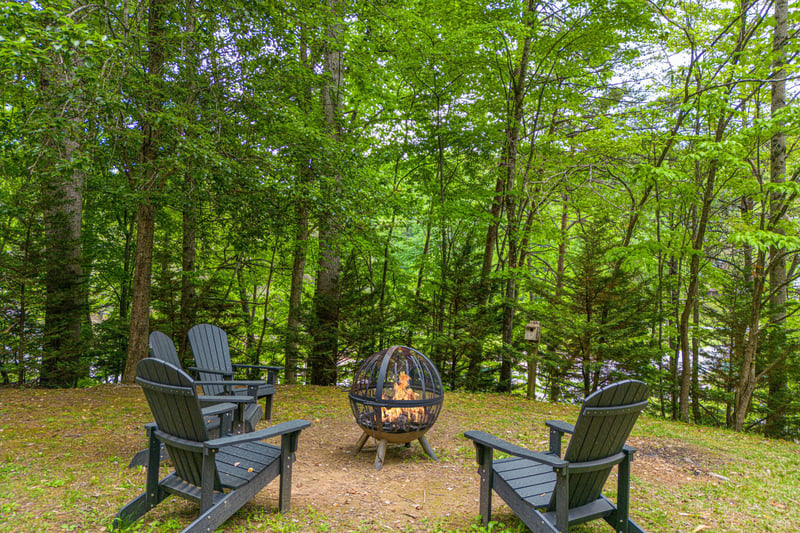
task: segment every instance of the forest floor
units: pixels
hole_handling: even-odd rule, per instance
[[[351,415],[346,392],[337,388],[280,386],[273,423],[302,417],[313,424],[301,434],[294,471],[291,511],[283,515],[277,513],[277,482],[273,482],[224,525],[222,531],[240,532],[261,531],[487,531],[478,527],[478,479],[473,445],[462,434],[468,429],[481,429],[521,445],[538,450],[547,449],[546,419],[575,421],[576,406],[535,402],[508,395],[447,393],[442,414],[427,436],[440,461],[431,461],[416,441],[409,447],[390,444],[382,470],[374,470],[375,444],[371,439],[359,454],[355,446],[361,434]],[[0,531],[107,531],[116,510],[143,490],[144,470],[127,468],[128,460],[145,445],[143,426],[151,418],[142,394],[137,386],[109,385],[85,389],[50,391],[33,389],[0,388]],[[644,415],[638,422],[629,443],[638,449],[633,466],[632,517],[648,531],[799,531],[800,444],[670,422]],[[193,504],[172,498],[146,515],[133,529],[137,531],[181,531],[197,514]],[[500,499],[495,496],[492,531],[524,531]],[[606,525],[597,523],[577,529],[581,531],[609,531]],[[614,494],[613,479],[606,487]]]

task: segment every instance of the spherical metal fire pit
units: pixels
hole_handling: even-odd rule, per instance
[[[433,460],[438,460],[424,436],[438,418],[443,402],[443,389],[441,379],[434,365],[426,356],[414,349],[403,346],[393,346],[369,357],[357,370],[349,395],[351,407],[357,423],[364,432],[357,445],[359,451],[371,435],[378,443],[375,467],[381,469],[387,443],[404,444],[418,439],[424,450]]]

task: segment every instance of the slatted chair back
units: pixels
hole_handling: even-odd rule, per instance
[[[209,439],[207,429],[192,379],[184,372],[173,365],[154,358],[145,358],[137,364],[137,381],[142,387],[159,431],[184,440],[202,443]],[[185,482],[198,487],[202,485],[203,447],[193,450],[164,443],[175,468],[176,475]],[[214,490],[219,490],[219,474],[215,472]]]
[[[649,393],[646,384],[635,380],[626,380],[603,388],[591,394],[585,399],[568,446],[563,458],[571,463],[586,462],[608,457],[621,453],[627,439],[641,411],[647,406]],[[569,509],[594,501],[599,498],[603,487],[613,467],[603,469],[590,472],[570,474],[569,483]]]
[[[182,368],[181,362],[172,339],[163,332],[155,330],[149,335],[149,344],[151,356],[171,364],[177,368]]]
[[[210,324],[199,324],[191,328],[188,333],[188,338],[195,361],[196,367],[224,372],[233,373],[227,334],[223,329]],[[215,395],[224,394],[225,390],[223,386],[211,385],[203,385],[204,394]],[[222,381],[223,375],[203,372],[198,372],[199,380],[204,381]]]

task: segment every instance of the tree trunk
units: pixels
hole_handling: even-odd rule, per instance
[[[83,186],[84,177],[81,170],[67,170],[65,177],[53,176],[45,186],[44,196],[46,200],[45,221],[46,294],[43,356],[39,382],[45,387],[75,387],[80,378],[88,375],[88,366],[81,361],[84,349],[81,337],[81,329],[85,314],[85,281],[83,275],[81,237]],[[69,137],[58,151],[65,162],[73,161],[79,146],[77,141]]]
[[[513,345],[513,331],[518,292],[516,280],[519,255],[519,224],[516,197],[516,178],[521,126],[528,80],[528,65],[532,38],[530,34],[524,39],[519,63],[515,70],[509,73],[510,92],[513,96],[513,102],[508,119],[507,142],[503,164],[505,168],[504,185],[504,207],[508,226],[507,231],[508,254],[505,296],[503,303],[503,319],[501,336],[503,347],[499,389],[510,392],[512,388],[511,378]],[[528,1],[525,17],[533,17],[533,1]]]
[[[564,283],[564,277],[566,265],[565,261],[567,248],[568,208],[569,197],[566,193],[562,193],[562,210],[560,224],[558,255],[556,271],[556,285],[554,293],[554,300],[557,306],[562,306],[562,299]],[[552,352],[555,359],[554,364],[551,366],[549,378],[549,402],[555,402],[559,400],[561,391],[560,382],[562,375],[562,368],[558,361],[558,354],[560,347],[558,339],[555,339],[552,345]]]
[[[298,381],[298,376],[302,294],[307,256],[309,233],[309,206],[305,197],[301,194],[296,197],[294,202],[295,236],[293,244],[293,255],[287,319],[287,327],[284,354],[284,377],[287,383],[295,385]],[[311,182],[314,178],[311,163],[306,155],[301,152],[299,156],[297,165],[300,182],[305,185]],[[300,25],[300,49],[299,53],[300,61],[310,74],[314,71],[309,59],[310,55],[305,27]],[[301,93],[301,105],[305,112],[310,113],[313,106],[313,90],[309,88]]]
[[[765,256],[760,250],[755,264],[757,272],[753,277],[753,290],[749,322],[747,329],[747,338],[743,353],[741,366],[739,372],[739,377],[734,400],[733,430],[738,431],[743,431],[746,416],[757,384],[756,357],[760,332],[761,304],[765,283],[763,272]]]
[[[315,296],[315,311],[316,319],[310,369],[310,383],[314,385],[332,385],[336,383],[337,373],[339,312],[341,292],[340,280],[341,262],[337,231],[333,220],[323,219],[320,224],[319,238],[320,248],[319,268]],[[328,0],[329,14],[332,18],[327,30],[327,37],[324,50],[324,70],[328,78],[322,89],[322,102],[325,121],[334,142],[340,141],[342,134],[340,120],[342,102],[343,68],[343,26],[340,0]],[[338,170],[334,170],[337,184],[342,180]],[[333,190],[330,194],[335,195],[337,191]]]
[[[149,312],[151,297],[151,279],[153,252],[155,207],[149,203],[143,203],[138,206],[137,213],[137,231],[135,265],[133,284],[131,316],[130,322],[128,352],[122,383],[134,383],[136,364],[147,356],[148,350],[149,322]]]
[[[715,196],[715,187],[718,162],[711,159],[705,178],[700,216],[692,239],[688,286],[685,301],[680,317],[679,326],[679,338],[682,364],[680,386],[680,420],[688,423],[690,410],[689,399],[691,384],[691,355],[689,339],[690,319],[698,293],[700,268],[700,264],[703,252],[706,230],[708,226],[711,213],[712,203]],[[717,121],[714,138],[716,142],[721,142],[726,124],[726,117],[720,117]]]
[[[159,172],[156,163],[160,140],[160,127],[156,126],[155,115],[163,107],[157,89],[163,76],[165,25],[166,0],[150,0],[148,26],[148,64],[147,69],[153,85],[146,99],[145,113],[141,123],[143,139],[140,151],[140,163],[142,175],[142,182],[139,187],[143,195],[137,209],[137,238],[128,352],[122,382],[133,383],[135,379],[135,371],[137,363],[148,355],[149,317],[151,294],[151,280],[156,208],[152,201],[152,192],[160,190],[163,185],[163,174]]]
[[[82,227],[84,174],[76,163],[80,159],[86,111],[75,106],[81,106],[84,98],[72,72],[83,62],[78,54],[68,56],[55,53],[51,64],[42,67],[39,83],[39,108],[54,120],[61,119],[45,131],[41,146],[43,157],[31,170],[42,175],[42,196],[45,232],[44,248],[45,270],[45,312],[43,338],[42,363],[40,369],[40,384],[45,387],[75,387],[80,378],[89,375],[88,365],[82,359],[85,350],[81,330],[87,316],[87,288],[82,262],[81,231]]]
[[[189,167],[184,170],[183,187],[181,281],[180,308],[179,312],[177,330],[174,334],[177,338],[179,358],[183,359],[187,358],[189,348],[187,335],[190,328],[195,325],[196,317],[197,295],[194,280],[196,269],[197,246],[196,242],[197,226],[197,217],[199,198],[196,192],[195,168]],[[190,81],[186,85],[187,97],[186,108],[191,109],[196,105],[198,89],[195,80],[199,73],[200,69],[195,38],[196,22],[193,2],[188,2],[186,6],[186,32],[182,46],[185,54],[185,71]],[[180,135],[187,136],[185,128]]]
[[[187,171],[184,180],[184,193],[186,197],[182,214],[182,250],[181,273],[181,293],[179,323],[177,334],[178,340],[178,353],[181,358],[186,358],[189,350],[187,334],[190,328],[195,325],[196,315],[197,294],[194,282],[194,277],[196,269],[196,258],[197,252],[196,237],[197,223],[196,216],[198,199],[194,191],[196,185],[190,171]]]
[[[301,301],[306,261],[309,231],[308,226],[308,207],[303,199],[298,199],[296,207],[296,232],[294,244],[289,303],[285,352],[285,378],[287,383],[293,384],[297,383],[299,355],[299,339],[301,311]]]
[[[700,331],[700,304],[699,298],[695,300],[693,311],[693,317],[692,354],[693,359],[692,361],[691,400],[692,416],[695,423],[699,422],[701,416],[700,395],[700,341],[699,337]]]
[[[786,261],[782,250],[772,246],[770,250],[770,262],[772,266],[769,279],[770,295],[770,327],[769,357],[772,362],[782,358],[785,347],[785,337],[787,286]],[[773,52],[775,56],[772,67],[771,94],[771,115],[775,119],[786,106],[786,71],[784,67],[785,55],[784,49],[788,36],[788,0],[776,0],[774,6],[775,25],[773,39]],[[788,380],[785,365],[779,362],[768,375],[769,393],[767,401],[768,414],[766,422],[765,433],[773,437],[782,437],[786,430],[786,408],[789,402]],[[771,141],[770,160],[770,182],[776,184],[784,183],[786,170],[786,133],[781,129],[773,134]],[[778,220],[786,218],[783,194],[777,193],[772,194],[770,206],[770,218],[776,225],[775,231],[784,235],[784,230]]]

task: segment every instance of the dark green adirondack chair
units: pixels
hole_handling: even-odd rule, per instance
[[[216,376],[210,382],[200,381],[195,381],[196,385],[203,387],[203,392],[211,396],[225,396],[224,401],[237,403],[239,408],[234,417],[234,431],[239,432],[249,432],[255,430],[257,424],[263,416],[262,408],[257,402],[259,390],[268,384],[262,380],[226,380],[222,386],[217,386],[220,377]],[[173,340],[166,334],[156,330],[149,335],[150,356],[169,363],[178,368],[182,368]],[[220,402],[220,397],[209,401],[204,396],[200,396],[201,404],[207,405]],[[237,397],[232,398],[228,397],[235,392]]]
[[[121,509],[113,522],[114,529],[135,521],[170,495],[175,495],[200,504],[200,516],[182,531],[187,533],[214,531],[224,522],[275,478],[279,477],[279,508],[282,513],[290,508],[291,474],[300,432],[311,424],[307,421],[297,420],[249,433],[214,439],[210,439],[194,382],[185,372],[168,363],[148,357],[138,363],[136,380],[142,387],[156,423],[149,431],[150,452],[145,492],[130,502]],[[175,470],[159,481],[158,448],[162,442],[166,446]],[[280,436],[280,446],[262,441]]]
[[[464,435],[475,442],[481,480],[480,497],[480,512],[485,527],[490,520],[492,491],[496,492],[532,532],[567,532],[570,525],[602,518],[619,532],[644,532],[641,528],[629,518],[630,466],[634,449],[624,445],[638,416],[648,403],[648,387],[640,381],[628,380],[598,390],[586,398],[575,425],[557,421],[546,421],[550,430],[550,453],[533,452],[479,431],[468,431]],[[602,494],[603,487],[614,465],[619,465],[616,505]],[[561,440],[564,433],[572,434],[565,456],[560,458]],[[494,461],[493,450],[508,454],[512,457]]]
[[[229,347],[227,333],[219,327],[209,324],[200,324],[191,328],[188,333],[188,337],[195,361],[196,366],[189,369],[198,373],[199,378],[204,382],[203,390],[206,394],[215,395],[229,394],[230,390],[221,382],[234,379],[236,369],[251,369],[266,371],[265,382],[257,388],[257,398],[265,398],[264,415],[266,420],[271,420],[277,373],[284,367],[259,365],[232,364]],[[235,389],[234,394],[247,394],[247,390]]]
[[[149,340],[150,356],[171,364],[177,368],[183,368],[173,341],[171,337],[160,331],[154,329],[149,336]]]
[[[257,423],[262,419],[262,408],[258,405],[256,393],[258,386],[265,383],[261,381],[227,382],[228,387],[240,386],[249,387],[249,396],[244,395],[233,397],[229,395],[219,397],[203,395],[199,397],[201,405],[205,406],[202,410],[210,435],[218,437],[235,433],[250,432],[255,430]],[[172,339],[163,332],[155,330],[149,336],[150,357],[169,363],[177,368],[182,368],[178,354]],[[148,465],[149,448],[136,453],[129,463],[129,468]],[[163,462],[169,457],[163,443],[160,448],[160,457]],[[236,403],[236,408],[232,415],[228,408],[231,403]],[[195,381],[195,385],[203,386],[201,382]],[[227,404],[220,408],[219,403]]]

